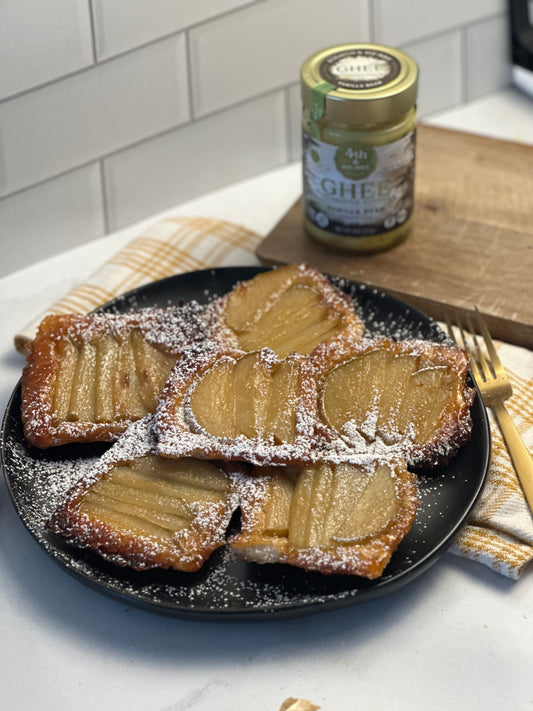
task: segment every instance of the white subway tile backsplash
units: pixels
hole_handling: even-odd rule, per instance
[[[321,0],[271,0],[257,3],[240,11],[203,24],[190,30],[191,63],[193,87],[194,115],[202,116],[243,100],[297,81],[301,64],[308,55],[326,46],[353,41],[368,41],[370,36],[368,0],[329,0],[327,5]]]
[[[0,194],[8,194],[85,163],[184,122],[189,119],[189,109],[184,36],[177,35],[33,92],[0,104]]]
[[[88,0],[12,0],[0,2],[0,65],[3,69],[0,73],[0,99],[20,92],[73,72],[92,64],[93,58]]]
[[[506,86],[510,80],[507,0],[327,0],[96,0],[0,0],[0,169],[0,240],[6,245],[0,276],[23,265],[31,254],[35,260],[204,193],[301,157],[301,109],[299,69],[308,54],[338,43],[373,41],[404,48],[420,65],[419,116],[425,118],[439,111],[452,109]]]
[[[505,14],[507,0],[374,0],[374,11],[375,41],[395,46],[426,36],[436,34],[497,14]]]
[[[156,4],[142,0],[92,0],[95,25],[95,40],[98,60],[102,60],[129,50],[146,43],[176,32],[241,6],[250,4],[253,0],[190,0],[159,0]]]
[[[407,52],[418,62],[420,72],[418,98],[418,111],[420,117],[436,111],[459,104],[462,100],[463,82],[462,70],[463,52],[461,31],[458,30],[423,41],[409,44],[401,47]]]
[[[467,99],[471,100],[509,85],[511,80],[510,44],[508,22],[506,16],[499,16],[466,28],[466,59]]]
[[[0,233],[2,237],[2,259],[0,263],[0,277],[59,252],[79,245],[103,234],[105,229],[99,164],[91,164],[4,199],[0,201]]]
[[[108,199],[108,212],[112,230],[198,195],[287,162],[285,108],[283,91],[279,91],[198,121],[114,155],[105,161],[105,177]]]

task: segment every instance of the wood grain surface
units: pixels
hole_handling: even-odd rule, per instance
[[[408,237],[403,243],[388,251],[372,255],[356,255],[327,248],[311,239],[304,230],[300,199],[256,250],[263,263],[270,265],[304,261],[326,272],[368,284],[397,297],[437,319],[441,319],[454,308],[464,315],[477,306],[485,317],[494,337],[533,349],[533,147],[444,129],[420,125],[417,138],[416,203],[413,224]]]

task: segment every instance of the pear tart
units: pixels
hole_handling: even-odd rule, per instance
[[[157,456],[152,433],[152,415],[132,425],[126,433],[68,493],[47,524],[47,529],[79,547],[93,550],[112,563],[140,570],[158,567],[190,572],[198,570],[216,548],[224,544],[227,527],[238,502],[230,475],[221,464],[203,460],[187,459],[168,460]]]
[[[368,468],[345,463],[341,464],[320,463],[302,468],[256,468],[240,490],[241,531],[229,539],[231,546],[248,560],[260,563],[283,563],[326,574],[349,574],[374,579],[380,576],[395,550],[412,525],[419,504],[414,475],[409,472],[402,460],[393,460],[387,463],[376,463]]]
[[[206,346],[202,349],[190,349],[176,365],[162,391],[156,414],[156,427],[159,454],[169,457],[196,456],[206,458],[243,461],[254,464],[307,462],[312,455],[312,442],[316,396],[308,357],[293,353],[283,360],[268,348],[247,353],[239,350],[222,350],[216,347]]]
[[[262,273],[247,281],[241,282],[227,295],[214,303],[212,307],[219,315],[221,331],[242,350],[252,351],[267,347],[283,358],[291,352],[309,354],[320,342],[330,342],[346,337],[361,337],[364,331],[364,324],[355,312],[353,303],[348,296],[332,285],[330,281],[317,270],[304,264],[284,266]]]
[[[377,455],[388,451],[406,457],[409,463],[416,466],[432,466],[446,462],[470,436],[472,425],[470,410],[475,390],[466,384],[468,360],[464,352],[453,346],[417,340],[399,342],[383,338],[345,341],[339,347],[319,346],[313,355],[319,401],[318,408],[322,422],[340,436],[351,449],[358,450],[365,449]]]
[[[44,319],[30,347],[22,378],[22,403],[21,414],[26,438],[32,444],[42,448],[71,442],[92,441],[113,441],[133,422],[155,410],[160,392],[174,364],[186,346],[204,339],[211,329],[199,305],[192,303],[187,306],[145,310],[126,315],[54,315]]]

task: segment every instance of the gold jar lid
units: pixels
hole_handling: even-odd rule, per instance
[[[382,45],[368,44],[337,45],[316,53],[305,61],[301,69],[301,90],[303,105],[310,110],[312,120],[323,118],[340,123],[382,123],[390,121],[407,112],[416,104],[418,77],[418,66],[410,56],[399,50]]]

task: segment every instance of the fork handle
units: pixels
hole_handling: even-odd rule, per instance
[[[533,512],[533,460],[505,406],[503,404],[495,404],[492,408],[506,444],[509,453],[526,499],[532,512]]]

